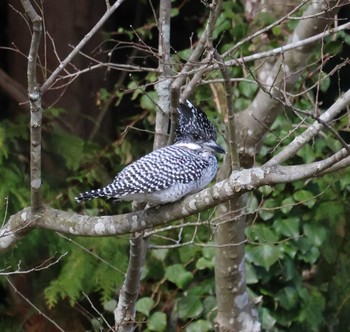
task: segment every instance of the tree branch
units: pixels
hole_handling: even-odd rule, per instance
[[[225,61],[225,65],[229,67],[232,66],[241,66],[247,63],[272,57],[283,54],[289,51],[294,50],[305,47],[316,42],[325,38],[330,35],[334,34],[338,32],[346,30],[350,28],[350,22],[344,24],[312,36],[301,40],[293,40],[289,43],[283,46],[278,47],[271,50],[258,53]],[[202,75],[206,73],[220,68],[217,63],[212,64],[202,59],[200,66],[187,72],[187,76],[199,74]],[[191,83],[191,85],[195,86],[195,83]]]
[[[111,6],[107,6],[107,9],[105,13],[101,18],[95,25],[73,49],[71,52],[60,64],[52,73],[49,77],[40,88],[41,93],[44,94],[55,82],[59,74],[72,60],[80,51],[87,43],[92,37],[103,25],[114,12],[125,0],[118,0]],[[24,1],[28,0],[21,0]]]
[[[348,156],[347,152],[344,148],[326,159],[305,165],[261,167],[234,171],[229,178],[214,185],[196,194],[189,196],[178,202],[154,207],[148,209],[120,215],[93,217],[59,210],[44,206],[41,212],[34,217],[30,214],[30,206],[11,216],[6,225],[0,229],[0,251],[5,250],[18,241],[24,233],[36,228],[47,229],[74,235],[89,236],[112,236],[143,231],[149,228],[162,225],[193,215],[231,199],[236,195],[253,190],[264,185],[272,186],[281,183],[286,183],[320,176],[325,171]]]
[[[177,104],[180,97],[180,89],[183,85],[190,72],[194,67],[198,65],[198,61],[202,54],[204,50],[209,37],[211,36],[215,27],[215,23],[220,13],[222,0],[217,1],[213,1],[210,5],[210,11],[208,20],[205,28],[202,34],[197,43],[195,49],[191,53],[190,57],[181,71],[173,82],[171,86],[171,92],[172,98],[171,102],[172,106]]]
[[[11,281],[7,276],[6,279],[9,284],[13,289],[16,294],[21,298],[39,314],[41,315],[48,321],[53,325],[55,326],[55,330],[56,329],[59,331],[65,332],[56,322],[47,315],[38,307],[19,291],[18,290],[15,285]]]
[[[134,331],[135,315],[135,305],[139,294],[141,274],[147,251],[147,240],[144,238],[142,233],[135,233],[131,236],[130,243],[130,254],[128,267],[125,280],[119,295],[118,306],[114,312],[116,331],[121,331],[125,332],[130,331]]]
[[[320,121],[316,121],[306,129],[303,133],[299,135],[281,151],[269,160],[264,166],[270,166],[280,164],[295,155],[297,151],[298,151],[314,137],[325,127],[321,122],[328,123],[338,115],[346,106],[350,104],[350,88],[346,93],[341,96],[327,111],[320,115]]]
[[[42,122],[42,105],[40,88],[37,82],[37,75],[36,70],[38,53],[42,30],[42,19],[36,12],[29,0],[22,0],[22,5],[26,13],[29,17],[33,25],[33,30],[28,58],[27,76],[28,82],[28,93],[30,104],[31,119],[30,124],[30,152],[31,192],[31,205],[33,214],[37,213],[41,208],[42,204],[41,193],[41,136],[42,130],[41,126]]]
[[[155,150],[165,146],[168,141],[168,130],[170,115],[170,93],[171,75],[172,71],[171,67],[170,44],[170,34],[171,2],[170,0],[161,0],[160,2],[158,26],[159,32],[159,38],[158,51],[159,59],[158,69],[160,73],[159,80],[155,87],[159,98],[158,103],[157,115],[155,127],[155,136],[153,148]]]
[[[282,104],[275,99],[283,98],[283,91],[288,91],[292,89],[296,81],[302,73],[302,69],[307,63],[311,55],[311,50],[315,43],[309,43],[302,46],[296,50],[291,50],[287,52],[276,63],[273,68],[267,76],[265,83],[269,92],[268,94],[261,88],[250,106],[244,111],[237,114],[237,127],[241,128],[238,134],[238,141],[241,143],[240,150],[242,165],[248,167],[253,164],[257,144],[261,139],[282,109]],[[316,2],[309,6],[303,16],[311,17],[299,22],[290,40],[294,44],[311,37],[318,33],[325,34],[324,30],[329,26],[329,20],[325,17],[319,18],[318,14],[329,8],[331,9],[327,12],[327,17],[332,17],[339,8],[339,2],[335,0],[329,2],[329,7],[326,7],[326,2]]]
[[[170,109],[170,91],[169,87],[171,82],[169,75],[171,74],[170,55],[170,22],[171,0],[161,0],[160,2],[158,26],[159,30],[159,46],[158,44],[159,63],[158,67],[160,74],[159,80],[155,87],[158,94],[158,106],[156,119],[154,143],[153,148],[155,150],[167,145],[167,133],[169,121]],[[116,330],[124,332],[134,331],[135,313],[135,306],[139,293],[142,268],[147,254],[147,246],[148,242],[143,233],[132,233],[130,241],[130,251],[128,267],[124,283],[121,289],[119,296],[118,305],[114,312]]]
[[[216,223],[215,242],[217,247],[215,253],[215,283],[217,303],[217,315],[215,319],[215,329],[218,331],[244,331],[255,332],[260,331],[260,325],[255,308],[251,304],[247,291],[245,276],[245,240],[246,214],[240,212],[246,207],[247,202],[246,195],[238,195],[219,205],[216,211]],[[230,80],[230,76],[222,58],[215,49],[214,57],[217,61],[225,83],[226,98],[225,102],[227,110],[227,142],[229,153],[225,158],[218,175],[219,179],[226,178],[233,170],[237,171],[240,166],[239,158],[237,149],[238,145],[236,141],[236,132],[232,98],[233,94]],[[239,243],[240,245],[232,246],[233,243]],[[228,293],[228,289],[233,290]],[[244,320],[239,318],[244,316]],[[239,317],[234,320],[233,317]]]

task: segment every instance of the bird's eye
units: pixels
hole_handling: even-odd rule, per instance
[[[197,133],[193,133],[193,138],[197,140],[198,139],[200,139],[200,135]]]

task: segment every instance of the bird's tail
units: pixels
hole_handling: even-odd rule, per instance
[[[81,193],[77,196],[75,198],[76,202],[79,203],[90,200],[96,198],[101,197],[105,197],[106,195],[105,188],[100,189],[92,190],[90,191]]]

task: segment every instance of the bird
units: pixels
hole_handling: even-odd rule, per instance
[[[204,112],[194,106],[187,99],[184,103],[180,103],[177,109],[179,116],[173,144],[153,151],[125,167],[115,178],[113,182],[102,188],[89,191],[80,194],[74,199],[79,203],[95,198],[102,197],[119,201],[135,201],[155,205],[159,205],[177,201],[186,196],[201,191],[213,180],[217,172],[218,164],[215,153],[225,154],[223,147],[216,142],[217,138],[216,130]]]

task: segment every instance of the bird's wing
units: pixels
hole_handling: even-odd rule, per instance
[[[110,186],[112,191],[120,196],[137,193],[150,193],[169,188],[176,183],[188,183],[200,179],[203,172],[209,165],[209,161],[201,157],[195,152],[185,148],[173,145],[152,152],[126,167],[118,174]]]

